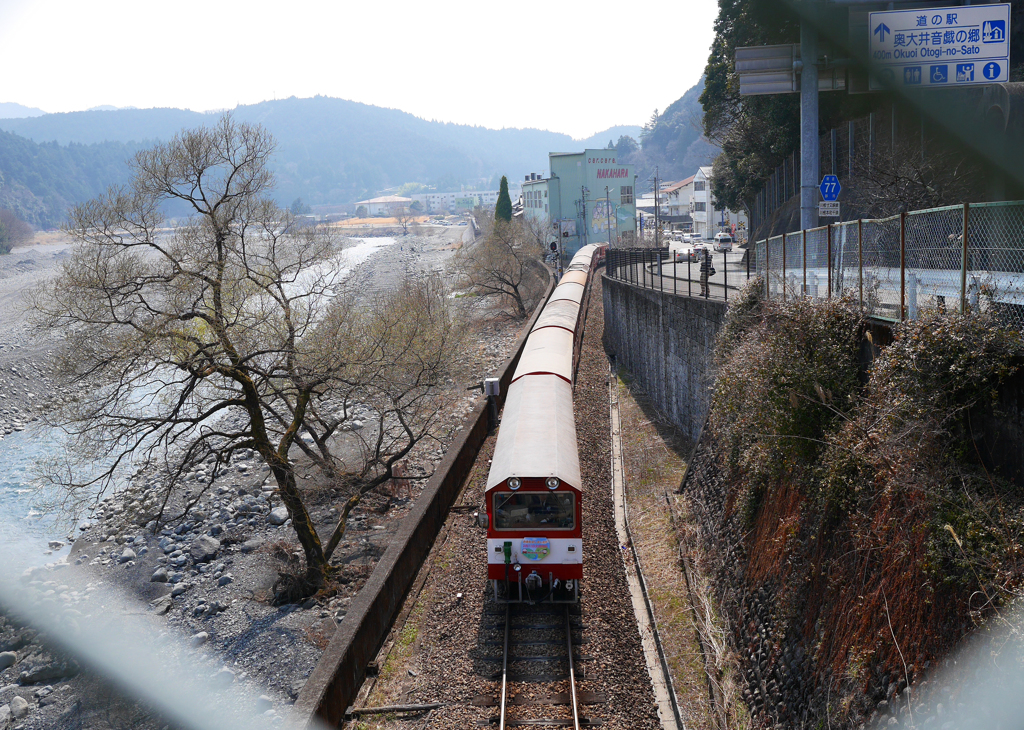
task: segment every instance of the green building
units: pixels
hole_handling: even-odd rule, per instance
[[[560,243],[563,260],[567,260],[585,244],[609,242],[612,246],[631,246],[636,236],[635,193],[635,178],[632,166],[618,163],[616,149],[589,149],[575,153],[549,153],[550,176],[546,178],[537,174],[528,175],[523,184],[523,213],[525,217],[542,225],[548,233],[548,241]]]

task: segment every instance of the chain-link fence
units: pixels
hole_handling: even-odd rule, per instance
[[[768,298],[847,296],[857,301],[870,316],[896,321],[917,318],[922,310],[989,312],[1006,325],[1024,329],[1024,201],[999,203],[965,204],[911,212],[886,218],[852,221],[791,233],[754,243],[757,274],[763,275]]]

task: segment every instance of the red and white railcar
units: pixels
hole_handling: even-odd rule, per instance
[[[512,601],[577,602],[583,573],[582,510],[585,489],[581,478],[573,406],[573,386],[591,276],[604,247],[590,244],[578,252],[531,330],[507,395],[486,489],[488,579],[492,581],[496,598]]]

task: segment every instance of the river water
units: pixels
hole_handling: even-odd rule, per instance
[[[53,495],[39,483],[39,465],[61,453],[61,434],[37,423],[26,424],[25,430],[15,432],[0,439],[0,556],[5,561],[12,560],[25,566],[39,565],[59,559],[69,552],[70,546],[50,551],[49,542],[55,540],[66,544],[68,533],[78,531],[57,513],[43,506]],[[377,251],[395,243],[395,238],[376,238],[352,239],[357,243],[345,249],[338,262],[339,270],[335,280],[340,281]]]

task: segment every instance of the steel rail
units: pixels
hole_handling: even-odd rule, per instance
[[[509,639],[511,618],[510,617],[510,608],[511,604],[507,604],[506,609],[503,648],[502,674],[500,700],[499,721],[499,730],[505,730],[506,724],[507,700],[508,651],[509,647]]]
[[[576,688],[574,661],[572,641],[572,631],[569,607],[570,606],[566,605],[565,614],[566,636],[568,657],[569,677],[569,687],[570,691],[573,728],[575,730],[580,730],[580,722]]]

